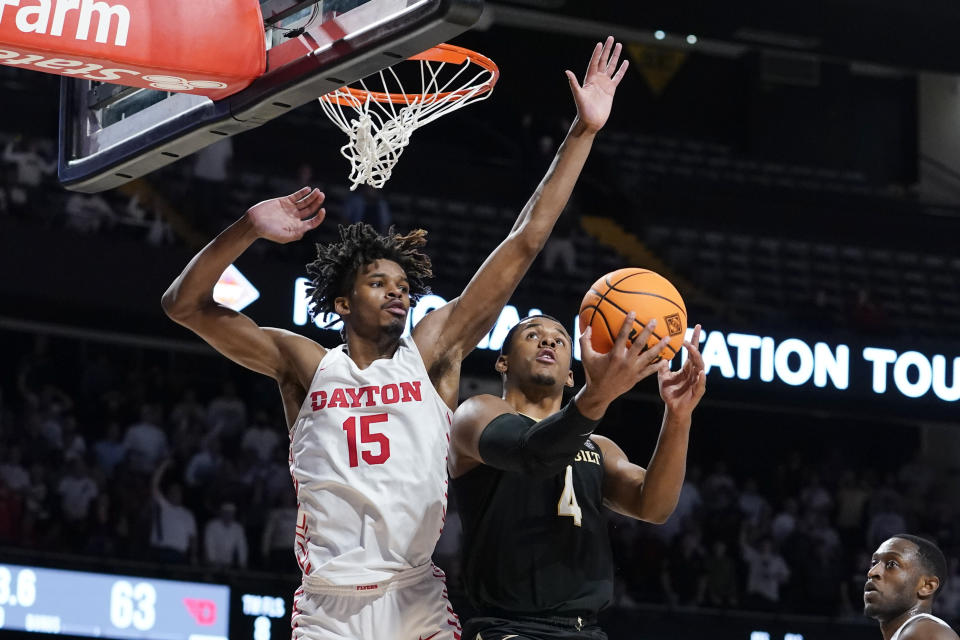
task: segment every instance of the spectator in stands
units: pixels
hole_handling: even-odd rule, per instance
[[[95,233],[112,227],[116,221],[116,216],[109,204],[101,194],[73,193],[68,199],[65,206],[65,212],[67,216],[66,223],[66,228],[82,233]]]
[[[2,157],[4,162],[10,163],[16,167],[16,181],[29,189],[38,189],[46,179],[52,177],[57,169],[57,163],[43,158],[43,142],[38,139],[30,140],[23,149],[16,149],[19,136],[6,145]]]
[[[666,522],[654,529],[654,534],[667,541],[671,540],[682,531],[690,528],[690,521],[697,516],[702,506],[701,493],[699,487],[701,476],[700,466],[693,465],[688,468],[678,500],[677,506]]]
[[[110,495],[106,493],[100,493],[95,500],[86,524],[87,535],[83,548],[85,553],[102,557],[115,557],[118,553],[117,543],[118,533]]]
[[[757,524],[764,518],[769,518],[770,506],[766,499],[758,493],[757,481],[751,477],[745,481],[744,487],[738,498],[738,505],[741,512],[748,522],[752,524]]]
[[[160,408],[155,405],[145,405],[141,410],[140,421],[128,427],[123,440],[123,445],[127,452],[133,470],[146,474],[150,474],[159,462],[168,455],[168,443],[166,434],[159,425],[161,420]]]
[[[812,511],[807,514],[806,519],[807,519],[806,528],[807,533],[815,543],[815,545],[831,553],[835,552],[840,547],[841,543],[840,537],[838,533],[831,523],[826,513],[818,511]]]
[[[690,606],[699,604],[702,598],[702,578],[704,574],[704,554],[697,532],[688,531],[672,544],[668,555],[661,569],[661,583],[668,602],[672,605]]]
[[[702,602],[708,606],[715,607],[737,607],[739,602],[736,564],[728,553],[727,545],[722,541],[713,542],[711,552],[704,560],[703,594]]]
[[[170,463],[168,459],[156,467],[152,481],[153,514],[150,532],[150,544],[156,561],[163,563],[177,563],[182,564],[188,562],[197,564],[197,532],[196,521],[192,512],[182,504],[182,486],[176,482],[170,483],[165,495],[161,488],[161,482],[164,474]]]
[[[51,517],[49,484],[45,468],[40,463],[34,463],[30,469],[30,485],[26,491],[25,507],[36,523],[46,523]]]
[[[286,447],[275,447],[271,458],[263,475],[263,479],[265,498],[268,502],[272,502],[276,497],[286,494],[290,489],[290,480],[288,450]]]
[[[756,547],[748,540],[746,527],[744,527],[740,542],[743,559],[748,568],[746,592],[747,602],[754,610],[767,611],[778,610],[780,603],[780,587],[790,578],[790,571],[784,559],[774,548],[772,539],[767,537],[762,538]]]
[[[845,544],[850,545],[856,542],[860,542],[859,535],[862,530],[864,509],[869,497],[869,493],[854,471],[848,469],[841,474],[836,491],[836,524],[840,535]]]
[[[205,486],[214,480],[217,472],[223,461],[220,448],[220,440],[212,435],[203,439],[198,450],[190,459],[184,473],[184,480],[187,486],[192,488]]]
[[[872,508],[875,512],[870,518],[866,534],[866,544],[868,548],[876,548],[882,542],[907,528],[905,519],[900,512],[896,498],[892,494],[880,495],[876,501],[876,507]]]
[[[64,424],[67,419],[67,413],[72,407],[72,401],[50,385],[45,386],[47,393],[42,393],[40,397],[46,397],[50,400],[41,400],[37,415],[38,419],[39,433],[47,449],[51,451],[62,452],[64,443],[63,438]]]
[[[111,421],[107,426],[104,436],[93,444],[93,452],[97,463],[104,475],[108,477],[112,476],[115,468],[126,456],[126,448],[120,438],[120,425],[115,421]]]
[[[365,222],[373,226],[381,234],[385,234],[393,223],[391,210],[388,202],[379,189],[363,184],[349,195],[344,204],[344,214],[347,219],[347,224],[359,222]]]
[[[204,533],[205,559],[207,564],[219,568],[246,568],[248,561],[248,551],[246,535],[240,523],[236,521],[236,507],[233,503],[225,502],[220,507],[219,515],[207,523]]]
[[[783,506],[773,519],[771,526],[771,535],[777,544],[781,544],[792,535],[796,528],[798,523],[799,506],[796,500],[791,497],[784,501]]]
[[[85,458],[87,450],[85,439],[78,429],[77,424],[77,420],[73,414],[68,414],[64,419],[62,425],[62,444],[63,458],[66,463],[76,459]]]
[[[223,443],[237,439],[247,423],[247,409],[245,403],[237,394],[235,384],[231,381],[225,381],[222,385],[221,394],[211,400],[207,408],[207,422],[211,429]]]
[[[723,461],[719,460],[714,463],[714,470],[706,479],[704,483],[704,493],[708,508],[711,508],[713,502],[718,494],[732,494],[736,492],[736,485],[734,480],[728,471],[727,464]]]
[[[813,511],[829,511],[833,505],[833,500],[830,494],[822,483],[819,474],[813,472],[809,477],[807,485],[801,492],[801,502],[805,509]]]
[[[22,493],[28,489],[30,484],[30,477],[28,472],[22,463],[22,449],[18,446],[12,446],[2,453],[3,461],[0,465],[0,479],[7,488],[13,492]]]
[[[82,458],[75,458],[69,463],[67,472],[60,481],[57,490],[61,500],[61,514],[66,523],[72,528],[82,524],[88,517],[91,503],[99,493],[99,489],[91,476],[85,463]]]
[[[297,509],[296,494],[288,487],[286,491],[277,494],[273,500],[273,506],[270,510],[262,534],[261,553],[266,565],[279,571],[286,572],[292,575],[299,571],[294,555],[290,553],[293,533],[296,529],[298,513]]]
[[[197,400],[196,393],[193,389],[188,389],[183,392],[181,399],[174,406],[168,418],[176,437],[189,439],[196,444],[210,432],[207,422],[207,411],[204,405]]]
[[[271,425],[266,411],[257,411],[251,425],[244,434],[241,446],[245,451],[249,451],[261,462],[267,462],[272,458],[274,450],[280,443],[280,427]]]

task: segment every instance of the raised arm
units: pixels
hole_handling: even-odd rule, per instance
[[[161,485],[163,475],[170,464],[170,460],[166,459],[158,465],[153,474],[151,482],[151,491],[153,499],[158,502],[165,504],[168,502],[162,492]]]
[[[610,112],[615,91],[627,68],[626,60],[618,67],[621,45],[609,37],[605,44],[596,44],[581,87],[572,71],[566,71],[577,109],[577,116],[545,176],[523,209],[508,236],[485,261],[460,296],[441,309],[433,312],[417,325],[413,335],[428,367],[442,358],[465,357],[493,325],[501,310],[546,241],[557,219],[564,208],[588,156],[596,134],[605,124]]]
[[[604,502],[612,509],[622,514],[642,520],[659,524],[665,522],[675,509],[684,480],[689,436],[693,411],[705,392],[705,377],[703,361],[696,346],[699,342],[700,326],[696,326],[691,342],[684,342],[690,356],[680,371],[672,372],[664,365],[658,372],[660,394],[666,406],[658,442],[647,469],[631,463],[625,453],[609,439],[595,436],[604,456]]]
[[[664,339],[653,348],[642,350],[657,323],[652,320],[631,346],[627,346],[628,336],[633,324],[633,315],[629,313],[622,326],[614,346],[607,354],[596,353],[591,346],[589,329],[581,338],[581,348],[586,376],[586,383],[569,403],[559,411],[530,426],[505,399],[487,395],[474,397],[463,403],[454,414],[449,462],[450,475],[457,478],[481,463],[495,468],[537,475],[547,475],[562,470],[576,454],[603,416],[610,403],[646,377],[663,369],[665,364],[654,363],[668,341]]]
[[[286,331],[258,327],[251,319],[216,302],[213,297],[213,289],[223,272],[259,237],[283,244],[297,240],[321,223],[325,214],[321,207],[324,197],[319,191],[305,188],[291,195],[262,202],[249,209],[239,220],[225,230],[196,255],[163,295],[161,306],[170,318],[193,331],[223,355],[250,369],[272,377],[282,382],[293,374],[302,384],[309,385],[303,378],[312,376],[311,361],[314,367],[325,352],[316,342]]]

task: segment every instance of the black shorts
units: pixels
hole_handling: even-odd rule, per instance
[[[607,636],[597,624],[595,619],[583,619],[563,617],[545,617],[541,618],[529,617],[516,618],[484,617],[473,617],[463,625],[462,640],[503,640],[506,636],[511,640],[608,640]]]

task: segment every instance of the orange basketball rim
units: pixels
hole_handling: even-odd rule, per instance
[[[413,60],[459,65],[474,64],[487,71],[486,76],[478,86],[472,83],[454,90],[435,92],[429,92],[424,89],[421,93],[373,91],[364,88],[344,87],[337,91],[323,96],[321,100],[338,103],[345,106],[352,106],[357,99],[362,102],[368,99],[381,103],[408,104],[418,101],[430,102],[460,99],[477,94],[489,93],[495,86],[499,78],[499,68],[491,59],[479,53],[466,48],[445,43],[441,43],[408,59]],[[343,96],[343,92],[352,97]]]

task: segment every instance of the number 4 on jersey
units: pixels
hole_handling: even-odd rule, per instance
[[[567,465],[566,470],[564,488],[558,503],[558,516],[571,516],[575,526],[582,526],[582,511],[577,502],[573,485],[573,469],[572,465]]]

